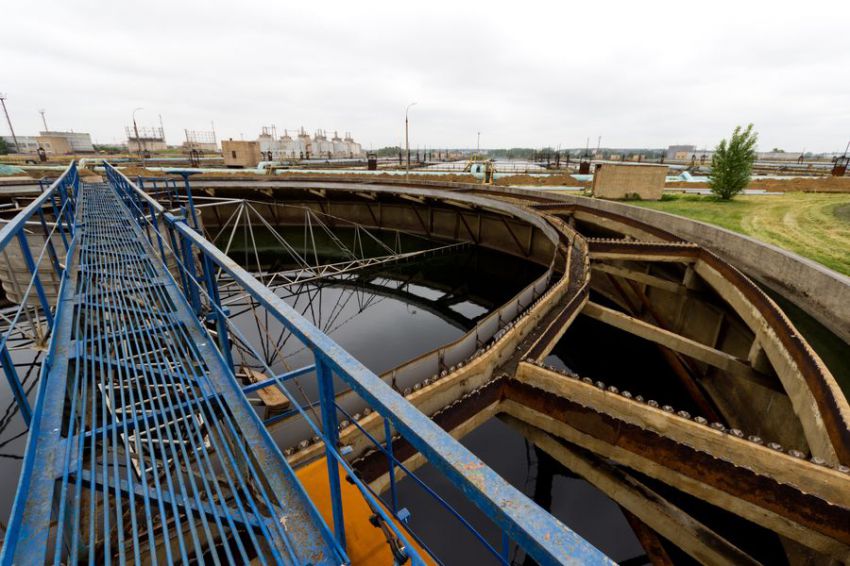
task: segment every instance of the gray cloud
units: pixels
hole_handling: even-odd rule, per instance
[[[102,143],[121,139],[133,108],[143,106],[138,118],[146,125],[155,125],[161,113],[170,142],[181,142],[183,128],[206,129],[214,119],[220,137],[255,137],[262,125],[350,130],[366,147],[396,144],[402,139],[404,106],[413,100],[420,103],[411,110],[411,143],[414,147],[473,146],[478,130],[486,147],[562,145],[579,146],[601,134],[607,146],[665,146],[672,143],[714,144],[738,123],[754,122],[761,134],[761,147],[829,151],[843,149],[848,137],[850,77],[846,72],[846,31],[839,16],[845,8],[838,2],[809,2],[803,15],[796,6],[742,2],[683,3],[679,2],[517,3],[499,7],[490,2],[389,3],[216,1],[206,2],[45,2],[10,2],[1,9],[5,32],[0,37],[0,91],[5,92],[18,133],[33,133],[41,127],[37,109],[45,107],[51,128],[88,130]]]

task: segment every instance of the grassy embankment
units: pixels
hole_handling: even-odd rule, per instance
[[[709,196],[668,195],[661,201],[651,202],[647,201],[630,203],[714,224],[784,248],[814,260],[840,273],[850,276],[850,194],[786,193],[778,196],[738,196],[734,200],[725,202]]]

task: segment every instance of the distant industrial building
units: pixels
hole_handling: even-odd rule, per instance
[[[61,138],[64,139],[70,148],[70,153],[93,153],[95,150],[90,133],[67,131],[41,131],[39,137]]]
[[[40,147],[48,154],[57,155],[64,155],[78,153],[91,153],[95,152],[90,133],[78,132],[54,131],[41,131],[38,136],[16,136],[17,144],[12,136],[2,136],[11,151],[15,153],[36,153]]]
[[[2,137],[11,153],[34,153],[38,150],[39,144],[36,136],[17,136],[14,139],[12,135],[2,136]]]
[[[662,195],[668,170],[667,166],[659,165],[606,164],[597,164],[593,179],[592,189],[594,197],[609,199],[619,199],[638,198],[642,200],[659,200]]]
[[[44,150],[47,155],[67,155],[73,153],[73,152],[70,142],[64,136],[44,135],[38,135],[37,140],[40,148]]]
[[[256,167],[262,159],[260,151],[260,144],[256,141],[244,141],[222,140],[222,154],[225,166],[234,168],[239,167]]]
[[[665,156],[665,160],[674,160],[681,161],[689,159],[696,150],[696,146],[692,145],[670,145],[667,149]]]
[[[127,140],[128,151],[132,153],[143,151],[158,151],[167,149],[167,145],[165,139],[163,127],[141,128],[135,128],[128,125],[125,129]]]
[[[187,150],[196,150],[206,152],[218,152],[218,144],[216,138],[215,131],[204,131],[184,130],[186,138],[186,140],[183,145]]]
[[[326,159],[359,158],[364,156],[361,144],[354,141],[349,131],[345,133],[345,137],[341,139],[336,131],[330,140],[324,130],[317,130],[312,138],[302,127],[293,138],[286,129],[284,135],[278,138],[274,127],[263,127],[262,131],[257,140],[260,150],[265,158],[272,160],[305,159]]]

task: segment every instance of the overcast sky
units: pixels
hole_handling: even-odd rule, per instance
[[[403,138],[404,107],[411,102],[411,147],[474,147],[480,130],[482,147],[584,146],[587,136],[607,147],[661,147],[680,142],[711,147],[740,123],[754,122],[761,137],[760,149],[842,151],[850,136],[850,39],[847,3],[715,2],[513,2],[506,8],[495,2],[401,2],[381,3],[274,0],[102,2],[35,0],[3,3],[0,13],[0,82],[17,134],[26,136],[42,128],[38,109],[45,108],[49,128],[88,131],[101,143],[120,141],[136,106],[140,126],[157,126],[161,114],[169,144],[183,142],[183,128],[204,130],[214,121],[219,138],[254,139],[262,126],[350,131],[366,148],[398,144]]]

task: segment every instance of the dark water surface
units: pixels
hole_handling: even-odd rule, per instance
[[[321,303],[321,313],[306,308],[303,313],[370,369],[379,374],[409,359],[458,338],[479,318],[509,299],[541,273],[542,268],[503,254],[479,249],[468,249],[445,256],[440,256],[370,272],[376,281],[410,281],[406,296],[392,295],[346,283],[313,287],[313,307]],[[560,467],[552,487],[552,514],[615,560],[626,560],[643,552],[618,506],[597,489]],[[409,478],[399,482],[399,504],[411,511],[411,525],[441,560],[448,564],[489,564],[497,562],[477,540]],[[495,418],[466,436],[462,442],[510,483],[530,496],[534,493],[538,459],[519,433]],[[598,346],[604,331],[609,350],[611,333],[580,317],[548,361],[613,384],[635,358],[622,352],[636,347],[626,336],[618,337],[618,356],[598,356]],[[0,476],[0,517],[8,517],[16,488],[25,439],[22,420],[11,408],[8,386],[0,389],[0,401],[6,409],[0,417]],[[426,464],[417,474],[476,526],[494,548],[501,549],[501,533],[436,470]],[[789,314],[838,376],[847,391],[850,373],[846,365],[846,344],[809,322],[799,310],[789,309]],[[310,353],[294,343],[285,347],[286,361],[277,360],[275,370],[310,362]],[[290,261],[266,242],[259,262],[279,267],[289,265]],[[647,374],[669,371],[662,360],[650,356],[644,348],[640,354]],[[684,402],[678,391],[646,391],[678,407]],[[299,310],[307,306],[307,295],[286,299]],[[249,336],[257,332],[251,323],[239,324]],[[448,305],[432,306],[448,295],[455,297]],[[250,256],[241,257],[250,266]],[[239,320],[249,321],[247,312]],[[413,241],[411,249],[422,244]]]

